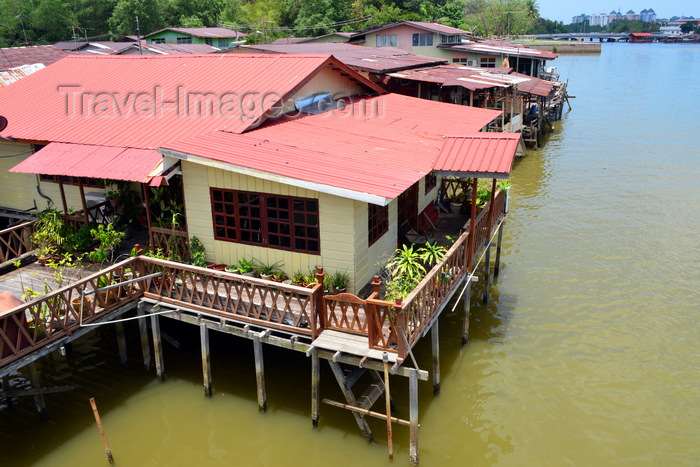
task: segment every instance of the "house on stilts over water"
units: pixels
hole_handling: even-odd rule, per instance
[[[322,401],[347,409],[367,438],[373,437],[365,417],[386,419],[390,452],[392,423],[410,426],[410,461],[418,462],[418,381],[431,379],[436,391],[440,390],[438,319],[450,299],[461,294],[467,304],[462,342],[467,343],[469,298],[480,255],[486,255],[482,277],[488,287],[492,239],[498,238],[496,270],[508,200],[497,180],[508,179],[515,155],[524,151],[520,133],[484,132],[502,112],[390,94],[330,55],[229,55],[159,56],[70,56],[0,90],[0,113],[7,122],[0,132],[0,212],[30,216],[52,200],[72,226],[111,223],[116,217],[105,198],[111,186],[136,205],[144,205],[143,227],[148,230],[150,255],[131,256],[85,278],[0,314],[0,376],[4,376],[92,330],[84,324],[108,323],[130,313],[139,319],[145,367],[154,360],[159,379],[165,376],[159,322],[168,318],[200,327],[205,393],[211,395],[208,335],[210,329],[254,341],[259,409],[266,410],[263,343],[305,353],[312,361],[312,424],[319,424],[321,362],[326,361],[341,387],[345,401]],[[32,221],[2,230],[2,263],[29,252]],[[381,396],[390,401],[389,377],[407,377],[410,399],[409,421],[392,416],[390,406],[374,407]],[[412,257],[416,250],[434,252],[419,260],[425,271],[407,278],[397,264],[396,248]],[[418,340],[430,334],[435,359],[432,369],[419,369],[411,353]],[[211,264],[238,266],[238,273],[193,265],[195,242]],[[275,276],[253,277],[242,272],[249,263]],[[367,371],[373,382],[363,393],[352,386]],[[445,242],[445,231],[454,225],[453,241]],[[120,344],[125,338],[115,325]]]

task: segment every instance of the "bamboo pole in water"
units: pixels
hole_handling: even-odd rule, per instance
[[[107,440],[101,421],[101,420],[94,398],[90,398],[90,402],[96,422],[97,423],[102,440],[109,463],[115,463],[110,449]]]
[[[387,352],[383,352],[384,368],[384,376],[385,396],[387,424],[387,432],[388,448],[389,458],[393,460],[393,435],[392,431],[391,408],[391,401],[389,381],[389,369],[388,356]]]

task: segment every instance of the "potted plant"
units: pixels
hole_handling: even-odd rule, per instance
[[[292,284],[302,286],[304,286],[305,276],[301,271],[298,271],[293,274],[291,278]]]
[[[253,261],[254,268],[260,277],[264,279],[269,280],[276,273],[281,272],[280,268],[283,264],[282,260],[274,263],[270,264],[263,263],[255,258]]]
[[[99,263],[112,259],[114,252],[118,247],[125,235],[125,232],[120,232],[115,229],[113,224],[108,224],[106,227],[101,224],[95,228],[90,230],[90,231],[98,245],[96,249],[88,254],[91,261]]]
[[[36,248],[36,254],[42,264],[45,264],[46,260],[57,254],[69,233],[68,227],[65,223],[63,216],[56,210],[49,208],[37,214],[37,221],[33,224],[34,231],[31,238],[33,244]]]
[[[203,267],[207,267],[207,259],[204,245],[196,236],[192,236],[188,244],[189,248],[188,248],[190,257],[188,262],[194,266]]]
[[[255,266],[254,262],[245,258],[241,258],[235,266],[239,273],[243,275],[248,276],[255,277]]]
[[[337,294],[346,292],[349,281],[349,275],[345,272],[335,271],[330,277],[330,281],[333,291]]]

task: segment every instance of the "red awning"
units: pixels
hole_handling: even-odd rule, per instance
[[[10,172],[28,173],[48,175],[61,175],[131,181],[142,183],[148,183],[155,175],[159,175],[157,170],[162,162],[162,157],[156,150],[66,143],[52,142],[12,168]]]
[[[435,164],[434,169],[442,175],[467,177],[490,178],[497,178],[501,179],[509,177],[515,154],[521,151],[521,133],[481,133],[475,136],[451,137],[446,138]]]

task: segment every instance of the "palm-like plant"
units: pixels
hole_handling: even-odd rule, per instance
[[[409,280],[418,282],[418,281],[426,272],[421,260],[421,255],[413,249],[413,245],[404,245],[395,251],[395,255],[389,263],[388,267],[394,278],[403,277]]]

